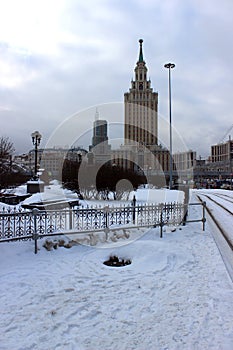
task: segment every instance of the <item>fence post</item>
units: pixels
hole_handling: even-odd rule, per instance
[[[73,227],[72,222],[72,213],[73,215],[72,210],[70,207],[69,212],[69,230],[72,230]]]
[[[37,254],[38,250],[37,241],[39,237],[39,234],[37,232],[37,215],[39,212],[40,211],[36,208],[35,207],[32,211],[32,213],[34,217],[34,231],[32,237],[34,241],[34,248],[35,246],[34,251],[34,253]]]
[[[133,214],[132,212],[133,216],[133,224],[135,224],[135,215],[136,217],[135,213],[136,209],[135,210],[136,204],[136,198],[134,194],[132,202],[133,210]]]
[[[206,219],[205,214],[206,206],[206,202],[203,202],[202,207],[203,205],[203,216],[202,220],[203,224],[203,231],[205,231],[205,225]]]
[[[109,222],[108,218],[109,214],[108,216],[109,210],[109,206],[106,206],[102,209],[104,210],[105,222],[105,228],[109,228],[109,225],[108,220]]]
[[[163,208],[164,210],[163,205],[161,205],[160,221],[160,238],[164,237],[163,236]]]
[[[183,185],[185,186],[180,186],[179,190],[182,190],[184,193],[184,214],[182,223],[184,227],[186,224],[188,213],[189,195],[190,197],[189,189],[189,185]]]

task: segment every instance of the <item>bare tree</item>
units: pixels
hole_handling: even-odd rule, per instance
[[[0,139],[0,171],[3,171],[6,166],[7,168],[7,163],[10,163],[10,159],[15,149],[14,148],[13,144],[10,140],[9,137],[3,136],[1,136]]]
[[[19,185],[26,182],[29,178],[29,174],[24,171],[23,168],[19,167],[13,162],[12,161],[12,156],[15,149],[14,148],[13,144],[9,138],[4,136],[0,137],[0,189],[5,189],[9,187],[10,186],[14,186]]]

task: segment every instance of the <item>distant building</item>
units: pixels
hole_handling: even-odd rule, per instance
[[[227,142],[214,145],[211,146],[211,161],[212,163],[219,162],[229,162],[233,160],[233,140],[229,139]]]
[[[107,121],[105,120],[100,120],[98,111],[96,110],[95,120],[94,122],[93,129],[92,146],[90,147],[94,147],[101,143],[106,142],[108,141],[107,130]]]
[[[93,124],[93,130],[92,145],[89,146],[88,161],[89,165],[96,164],[103,164],[111,160],[111,147],[108,143],[108,124],[106,120],[103,120],[99,119],[99,114],[97,110],[96,109],[95,120]]]
[[[134,71],[135,77],[131,82],[131,86],[128,92],[124,94],[124,119],[125,123],[124,128],[124,135],[125,143],[120,150],[114,151],[114,162],[119,163],[125,166],[129,164],[129,160],[133,160],[133,162],[147,174],[154,175],[162,175],[168,178],[169,174],[170,154],[168,149],[158,145],[158,92],[154,92],[151,86],[151,81],[147,77],[147,68],[144,59],[142,46],[143,40],[139,39],[139,57]],[[184,178],[191,175],[191,169],[194,165],[194,161],[196,158],[196,153],[192,151],[180,153],[173,155],[173,174],[176,178],[180,176]]]
[[[79,162],[86,156],[87,152],[86,150],[80,147],[68,149],[61,148],[57,148],[39,149],[38,156],[38,167],[46,170],[53,178],[60,179],[62,178],[62,171],[65,159],[73,161]],[[35,153],[32,149],[29,153],[29,167],[33,173],[35,158]]]
[[[139,39],[139,55],[134,72],[134,78],[131,82],[131,86],[128,93],[127,91],[124,95],[124,145],[122,145],[120,150],[114,151],[114,162],[125,167],[132,166],[132,162],[134,163],[134,167],[142,170],[145,172],[149,169],[157,170],[163,166],[155,156],[156,152],[161,155],[161,149],[158,145],[158,120],[157,116],[158,106],[158,93],[153,91],[150,79],[147,78],[147,68],[144,59],[142,46],[143,40]]]
[[[147,147],[152,147],[158,144],[158,122],[157,118],[158,104],[158,93],[153,91],[151,87],[151,81],[147,77],[147,68],[143,56],[142,44],[144,40],[140,39],[139,41],[140,45],[139,57],[134,71],[135,73],[135,78],[131,82],[131,87],[128,92],[124,94],[124,111],[125,115],[124,119],[125,125],[124,133],[125,145],[129,145],[135,142],[137,143],[141,143]]]
[[[169,170],[169,151],[164,148],[160,146],[156,146],[151,150],[145,147],[141,144],[136,144],[138,145],[130,146],[122,145],[120,149],[114,150],[112,152],[112,160],[113,164],[126,168],[133,170],[142,170],[146,174],[160,175],[164,174],[167,175]]]
[[[232,178],[233,168],[233,139],[232,141],[230,137],[229,140],[224,143],[216,144],[211,146],[211,155],[209,159],[209,161],[205,166],[205,171],[208,177],[217,178],[221,179]]]
[[[224,143],[215,144],[211,146],[211,155],[209,156],[207,161],[201,160],[196,160],[194,172],[194,177],[196,182],[200,182],[214,180],[221,180],[232,179],[233,169],[233,140],[230,139]]]
[[[184,152],[180,152],[173,154],[173,167],[177,169],[179,169],[179,171],[186,171],[191,169],[195,167],[196,165],[196,152],[191,150]]]

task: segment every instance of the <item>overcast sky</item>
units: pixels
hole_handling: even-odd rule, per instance
[[[174,62],[177,66],[172,72],[172,119],[177,132],[182,136],[187,147],[197,151],[198,155],[206,157],[210,152],[210,146],[221,141],[232,125],[233,77],[232,67],[233,57],[233,0],[130,0],[126,1],[118,0],[19,0],[0,0],[0,99],[1,135],[8,136],[14,143],[17,153],[26,152],[32,147],[30,134],[37,129],[43,136],[43,146],[47,143],[50,136],[69,116],[93,106],[118,102],[123,103],[123,94],[128,91],[138,57],[139,49],[138,39],[144,39],[143,48],[144,56],[154,90],[159,92],[159,112],[166,120],[168,113],[168,71],[163,67],[165,62]],[[91,129],[95,114],[91,112],[89,123]],[[114,114],[108,117],[114,122]]]

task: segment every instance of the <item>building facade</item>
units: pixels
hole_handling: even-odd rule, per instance
[[[71,160],[69,161],[79,162],[85,159],[87,152],[85,149],[77,147],[77,148],[68,149],[60,148],[53,148],[39,149],[38,154],[38,167],[43,169],[53,178],[60,180],[62,177],[62,171],[64,164],[65,160]],[[33,149],[29,153],[29,168],[33,173],[35,158],[35,153]]]
[[[108,125],[107,120],[103,120],[99,119],[99,114],[97,110],[96,109],[95,119],[93,125],[93,132],[92,143],[89,147],[88,162],[90,165],[95,164],[102,164],[102,165],[111,160],[111,147],[108,142]]]
[[[211,161],[212,163],[219,162],[228,162],[233,161],[233,140],[229,139],[227,142],[214,145],[211,146]]]
[[[185,172],[195,167],[196,165],[196,152],[191,150],[184,152],[180,152],[173,154],[173,170],[178,170],[181,172]]]
[[[98,111],[96,109],[95,119],[93,127],[92,148],[93,147],[94,147],[101,143],[106,142],[108,141],[107,128],[107,121],[105,120],[100,120]]]
[[[134,70],[134,78],[131,82],[131,86],[128,92],[124,93],[124,146],[119,150],[114,152],[114,162],[120,165],[129,166],[132,160],[139,168],[143,170],[145,174],[152,174],[155,176],[159,176],[163,175],[167,180],[169,176],[170,158],[169,150],[158,144],[158,92],[154,92],[150,80],[147,76],[148,70],[143,56],[142,39],[139,39],[139,57]],[[176,179],[180,178],[180,181],[190,179],[192,175],[192,169],[195,164],[196,153],[192,151],[173,154],[173,175]]]
[[[131,82],[131,87],[128,92],[124,94],[124,125],[125,123],[124,132],[125,145],[129,145],[135,142],[137,143],[141,143],[147,147],[152,147],[158,144],[158,120],[157,116],[158,108],[158,93],[153,91],[150,79],[147,78],[147,68],[143,56],[143,51],[142,47],[143,39],[138,40],[140,44],[139,57],[134,71],[135,73],[135,78]]]

